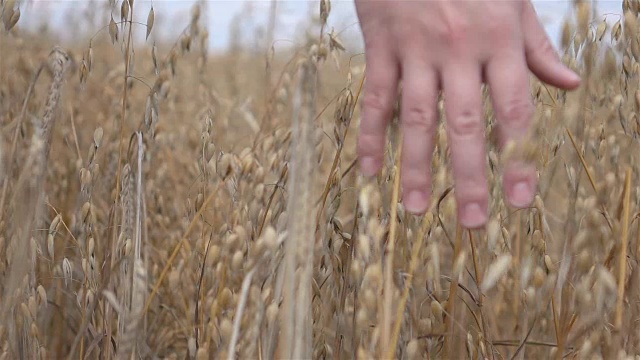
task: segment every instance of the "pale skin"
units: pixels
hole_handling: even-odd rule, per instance
[[[401,83],[400,121],[403,138],[401,178],[403,203],[406,210],[415,214],[423,214],[431,203],[431,160],[434,149],[434,137],[439,118],[437,106],[438,95],[441,90],[445,98],[445,114],[459,223],[466,228],[479,228],[486,224],[488,217],[488,192],[484,113],[481,90],[482,82],[489,85],[498,128],[498,145],[503,148],[508,142],[521,140],[527,135],[531,125],[534,109],[530,88],[530,71],[545,83],[564,89],[574,89],[580,85],[580,78],[562,63],[539,21],[529,0],[430,0],[426,1],[354,0],[365,42],[367,67],[358,144],[359,166],[365,176],[377,175],[382,167],[387,128]],[[528,207],[533,201],[537,186],[537,177],[534,165],[513,162],[505,165],[503,183],[507,203],[516,208]]]

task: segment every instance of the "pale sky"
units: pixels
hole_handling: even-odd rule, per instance
[[[22,14],[19,26],[33,27],[45,20],[49,21],[54,29],[60,30],[60,37],[67,38],[77,32],[93,33],[98,29],[92,28],[85,22],[81,21],[87,8],[103,6],[107,4],[107,0],[31,0],[22,5]],[[222,52],[228,45],[230,26],[236,15],[251,9],[251,12],[243,15],[243,28],[247,29],[247,36],[253,35],[251,28],[257,24],[266,24],[271,1],[209,0],[205,2],[208,9],[206,18],[210,35],[210,48]],[[156,18],[153,36],[167,40],[175,39],[179,33],[189,22],[191,8],[196,1],[183,0],[135,0],[135,21],[145,22],[150,7],[153,2]],[[310,10],[317,14],[319,1],[303,0],[278,1],[278,23],[276,29],[276,39],[295,40],[300,33],[299,23],[309,18]],[[571,6],[571,0],[533,0],[536,10],[554,44],[558,44],[561,25]],[[335,27],[336,31],[345,31],[340,35],[346,38],[361,39],[353,0],[331,0],[332,10],[329,20],[331,26]],[[600,1],[596,3],[601,14],[610,13],[621,14],[621,0]],[[616,21],[618,17],[610,15],[609,20]],[[99,19],[106,25],[110,19]],[[75,14],[79,18],[70,17],[69,14]],[[138,32],[144,35],[144,28]],[[69,23],[73,24],[70,30]]]

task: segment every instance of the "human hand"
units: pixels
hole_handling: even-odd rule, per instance
[[[485,125],[481,88],[483,82],[488,83],[497,121],[498,145],[503,148],[508,142],[522,140],[529,130],[534,109],[529,84],[529,69],[541,80],[558,88],[573,89],[580,85],[580,77],[563,65],[538,20],[533,7],[528,0],[495,1],[477,0],[432,0],[428,1],[354,0],[365,42],[367,67],[363,101],[363,114],[358,141],[358,152],[362,174],[373,176],[382,168],[386,129],[392,113],[401,79],[403,93],[400,108],[401,128],[403,133],[402,166],[401,171],[404,207],[408,212],[421,214],[428,208],[431,195],[431,162],[438,119],[437,99],[441,89],[445,96],[445,111],[459,221],[465,228],[483,227],[488,217],[488,189],[486,172]],[[507,199],[512,206],[520,208],[529,206],[533,200],[537,186],[536,171],[534,165],[513,162],[506,165],[503,175],[503,184]]]

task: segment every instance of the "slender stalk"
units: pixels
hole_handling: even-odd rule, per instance
[[[458,285],[458,276],[453,275],[450,285],[446,313],[450,316],[445,322],[445,333],[448,333],[444,342],[445,357],[455,357],[455,348],[454,344],[455,334],[454,326],[455,318],[455,303]],[[455,264],[460,254],[462,246],[463,230],[459,223],[456,228],[456,237],[453,258],[453,264]]]
[[[27,106],[33,92],[33,89],[45,65],[41,64],[35,74],[33,79],[28,88],[27,93],[23,102],[20,114],[17,120],[16,125],[12,138],[12,144],[9,159],[12,161],[8,174],[5,174],[3,179],[2,194],[0,197],[0,216],[3,221],[5,218],[5,204],[9,182],[16,170],[14,165],[16,161],[15,156],[17,149],[18,137],[21,131],[26,112]]]
[[[468,230],[468,234],[471,248],[472,252],[472,257],[474,269],[475,276],[476,288],[479,289],[479,284],[481,284],[483,279],[483,274],[481,269],[478,265],[477,253],[476,246],[473,234],[471,230]],[[483,339],[485,346],[489,346],[489,335],[487,331],[487,327],[485,323],[485,316],[483,311],[484,295],[481,291],[478,291],[477,302],[478,308],[477,312],[479,312],[480,318],[479,324],[480,330],[483,336]],[[476,314],[473,315],[477,318]]]
[[[398,201],[400,186],[400,170],[401,164],[402,146],[398,146],[396,153],[396,157],[394,169],[394,177],[392,197],[390,217],[390,225],[389,236],[387,241],[387,245],[384,272],[384,291],[383,310],[381,318],[381,355],[393,353],[393,349],[389,348],[389,344],[392,320],[392,309],[394,288],[393,275],[393,263],[395,252],[395,247],[397,227],[397,219]],[[396,318],[396,322],[402,322],[402,318]],[[399,139],[398,144],[403,142]]]
[[[625,285],[627,264],[628,242],[629,233],[630,207],[631,183],[631,167],[628,167],[626,172],[624,192],[623,209],[623,217],[621,227],[621,242],[619,258],[618,262],[619,270],[617,294],[617,299],[614,325],[617,330],[620,331],[622,326],[623,318],[624,305]]]
[[[111,211],[114,215],[110,217],[110,228],[115,228],[118,220],[117,215],[118,202],[120,197],[121,187],[121,180],[123,163],[122,159],[124,145],[125,131],[126,107],[128,99],[128,80],[131,52],[133,13],[133,6],[131,6],[129,13],[129,18],[124,20],[124,24],[129,23],[127,38],[125,48],[125,70],[123,76],[123,92],[120,113],[120,129],[118,151],[118,157],[115,184],[115,194]],[[107,334],[111,334],[111,322],[110,309],[107,305],[105,308],[105,330]],[[111,246],[111,253],[115,255],[116,249],[117,239],[119,231],[112,231]],[[111,348],[107,342],[104,342],[103,349],[107,357],[111,354]],[[115,257],[111,256],[111,265],[115,264]]]
[[[239,336],[242,317],[245,309],[251,283],[254,274],[256,269],[254,268],[246,274],[244,279],[242,283],[240,300],[239,300],[236,311],[234,316],[235,316],[232,335],[227,356],[227,360],[232,360],[236,358],[235,354]]]
[[[204,212],[210,202],[215,198],[220,187],[218,185],[214,190],[207,198],[190,223],[185,233],[172,252],[158,279],[154,285],[150,294],[145,304],[143,312],[142,311],[143,317],[148,312],[149,308],[168,272],[182,247],[188,242],[188,237],[195,227],[201,214]]]
[[[363,76],[360,83],[359,88],[354,101],[345,129],[342,139],[343,139],[334,157],[334,159],[322,194],[321,201],[316,218],[316,222],[318,223],[324,209],[325,204],[329,193],[330,192],[331,180],[336,169],[338,165],[348,133],[351,121],[356,104],[357,104],[364,85],[365,77]]]

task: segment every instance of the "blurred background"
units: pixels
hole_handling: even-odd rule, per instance
[[[210,49],[215,52],[223,52],[228,49],[234,25],[239,26],[245,35],[243,42],[250,44],[255,42],[260,43],[260,37],[264,35],[269,15],[270,1],[230,1],[205,1],[207,15],[203,20],[208,24]],[[33,0],[26,3],[21,20],[21,26],[34,30],[46,26],[63,40],[68,40],[82,32],[94,32],[93,19],[103,23],[105,19],[97,19],[100,13],[97,8],[106,6],[106,1],[52,0]],[[137,20],[141,22],[145,21],[148,8],[153,4],[156,15],[155,29],[153,36],[164,41],[172,41],[179,35],[173,30],[182,28],[189,22],[191,9],[197,1],[179,0],[165,0],[155,1],[139,0],[136,13]],[[317,14],[318,0],[277,1],[277,23],[275,29],[276,48],[291,45],[291,41],[298,42],[312,15]],[[341,39],[349,44],[350,50],[361,48],[361,37],[357,23],[354,0],[333,0],[330,22],[337,32],[341,32]],[[564,19],[570,15],[571,1],[534,0],[533,3],[539,16],[554,44],[558,45],[561,26]],[[621,13],[621,0],[599,1],[595,4],[600,14],[612,14],[607,17],[607,21],[617,21]],[[76,32],[70,32],[62,25],[74,22]]]

